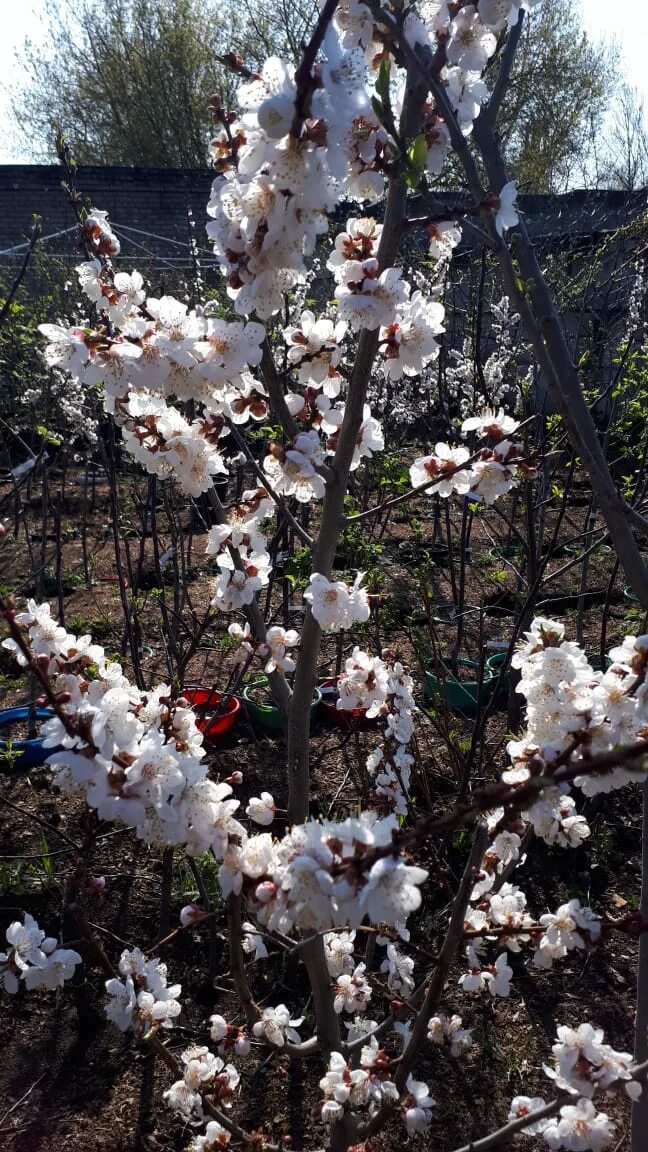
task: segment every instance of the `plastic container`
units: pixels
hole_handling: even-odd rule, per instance
[[[556,544],[549,552],[549,556],[551,559],[572,557],[578,555],[578,550],[575,545],[563,544]]]
[[[448,668],[446,678],[441,679],[431,670],[426,673],[423,689],[425,703],[433,703],[440,699],[450,708],[463,712],[474,712],[478,705],[486,702],[492,689],[493,671],[484,664],[482,681],[477,680],[479,666],[476,662],[465,659],[458,659],[457,664],[460,668],[472,670],[475,677],[471,680],[458,680]]]
[[[251,722],[256,726],[270,731],[281,732],[284,727],[283,717],[279,709],[272,703],[261,703],[250,696],[252,692],[259,689],[268,689],[269,681],[265,676],[244,687],[243,696]],[[311,723],[320,705],[322,696],[319,688],[315,687],[313,691],[313,700],[311,706]]]
[[[492,619],[504,619],[508,617],[514,617],[520,612],[521,604],[517,602],[514,594],[505,594],[497,601],[485,604],[483,610],[485,616]]]
[[[492,672],[491,690],[495,692],[497,700],[504,700],[508,698],[511,682],[510,675],[508,670],[500,677],[500,671],[507,659],[507,653],[506,652],[496,653],[487,658],[486,663],[486,667]]]
[[[330,721],[343,729],[350,729],[357,730],[372,727],[376,725],[378,717],[367,718],[366,709],[362,708],[356,708],[349,710],[337,708],[336,703],[338,696],[335,677],[322,682],[320,689],[323,710]]]
[[[190,704],[196,715],[197,726],[207,741],[215,742],[222,738],[233,726],[236,721],[241,709],[240,701],[234,696],[224,698],[221,693],[210,689],[198,687],[184,689],[183,695]]]
[[[46,762],[47,758],[56,752],[61,751],[61,747],[44,747],[44,740],[39,737],[31,739],[17,739],[11,741],[12,754],[16,754],[16,759],[10,764],[5,760],[0,760],[0,773],[7,772],[23,772],[31,768],[42,765]],[[29,707],[17,707],[0,711],[0,729],[5,728],[14,724],[24,723],[29,720],[30,711]],[[37,720],[45,720],[51,718],[54,714],[51,709],[38,707],[32,712]],[[7,740],[0,738],[0,754],[6,753],[8,746]]]
[[[452,625],[456,624],[459,619],[464,616],[480,612],[480,607],[472,605],[463,605],[463,607],[458,607],[452,602],[440,602],[432,605],[431,614],[432,619],[436,624]]]
[[[451,549],[445,544],[435,542],[423,546],[430,560],[438,566],[445,567],[449,567],[452,561],[455,567],[459,567],[461,560],[461,550],[458,545]],[[473,558],[471,547],[467,547],[464,554],[466,564],[471,563]]]

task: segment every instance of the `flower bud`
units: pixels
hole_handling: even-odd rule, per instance
[[[223,1016],[217,1014],[210,1016],[210,1037],[215,1043],[219,1043],[227,1037],[228,1029],[228,1025]]]
[[[106,886],[106,880],[104,876],[99,876],[97,877],[91,876],[88,881],[87,892],[88,896],[97,895],[101,895],[104,893]]]
[[[255,897],[258,902],[262,904],[267,904],[275,897],[277,890],[277,886],[271,881],[264,881],[255,889]]]
[[[202,907],[194,903],[190,903],[182,908],[180,914],[180,922],[183,927],[198,923],[205,918],[206,913]]]

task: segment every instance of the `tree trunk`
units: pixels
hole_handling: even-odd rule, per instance
[[[639,953],[637,975],[637,986],[634,1059],[636,1064],[648,1060],[648,932],[642,931],[639,940]],[[632,1105],[631,1144],[631,1152],[645,1152],[648,1145],[648,1088],[644,1085],[641,1097]],[[640,908],[641,927],[648,925],[648,779],[643,786],[642,849],[642,884]]]

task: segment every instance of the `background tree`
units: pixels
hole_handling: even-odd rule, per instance
[[[52,159],[55,128],[61,126],[80,163],[194,167],[206,164],[212,125],[208,104],[212,92],[219,91],[231,102],[235,80],[218,59],[228,51],[238,51],[253,68],[273,53],[297,61],[301,43],[318,7],[317,0],[169,0],[81,0],[75,9],[59,0],[47,0],[48,51],[27,44],[20,57],[26,78],[14,101],[14,117],[23,136],[33,142],[34,159]],[[641,112],[629,92],[617,103],[614,124],[608,118],[618,80],[616,49],[591,41],[582,28],[580,9],[569,0],[543,0],[526,22],[501,112],[500,131],[507,164],[526,192],[560,191],[575,183],[632,187],[645,180],[646,152]],[[455,187],[458,174],[449,165],[442,183]],[[605,144],[606,115],[614,145],[609,150]],[[625,160],[619,165],[618,144],[623,138]]]
[[[237,21],[239,48],[247,53],[247,60],[260,65],[269,54],[275,54],[287,60],[299,61],[303,42],[313,25],[313,20],[319,9],[318,0],[242,0],[237,7],[238,15]]]
[[[601,186],[617,188],[630,192],[648,185],[648,132],[645,107],[640,92],[628,85],[622,84],[617,94],[607,126],[603,143],[603,155],[599,159],[599,182]]]
[[[217,57],[228,45],[228,8],[223,5],[217,19],[214,8],[200,0],[114,0],[107,6],[100,0],[83,0],[77,8],[51,0],[47,7],[50,51],[46,54],[27,42],[22,57],[26,82],[14,103],[14,114],[20,129],[33,141],[37,158],[52,158],[55,129],[61,126],[80,163],[156,166],[204,166],[210,133],[209,96],[224,83]]]
[[[580,10],[570,0],[545,0],[528,15],[500,115],[499,131],[505,158],[510,171],[527,192],[544,193],[565,190],[586,167],[586,159],[591,145],[592,131],[599,132],[611,103],[618,76],[615,45],[592,42],[583,29]]]
[[[79,163],[180,167],[205,166],[212,126],[208,103],[215,90],[230,100],[237,80],[218,59],[231,50],[240,52],[252,67],[273,53],[297,60],[302,39],[317,7],[315,0],[302,0],[294,6],[286,0],[271,5],[270,0],[217,3],[213,0],[115,0],[108,6],[101,0],[84,0],[75,8],[58,0],[47,0],[49,52],[28,42],[19,57],[26,77],[12,107],[19,131],[33,142],[35,159],[53,159],[56,128],[62,128]]]

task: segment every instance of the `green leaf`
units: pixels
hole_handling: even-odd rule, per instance
[[[37,432],[45,441],[45,442],[53,447],[59,447],[61,444],[61,439],[48,430],[46,426],[39,424],[37,427]]]
[[[427,161],[427,143],[424,135],[421,134],[411,143],[407,151],[408,167],[406,178],[408,186],[413,189],[417,188],[420,183]]]
[[[371,98],[371,105],[372,109],[378,120],[382,123],[384,118],[384,107],[382,101],[373,95]]]
[[[420,171],[425,168],[427,161],[428,150],[426,138],[422,133],[412,143],[408,150],[408,158],[412,166]]]
[[[390,60],[383,60],[381,63],[375,87],[378,97],[380,97],[383,104],[389,104],[390,74]]]

